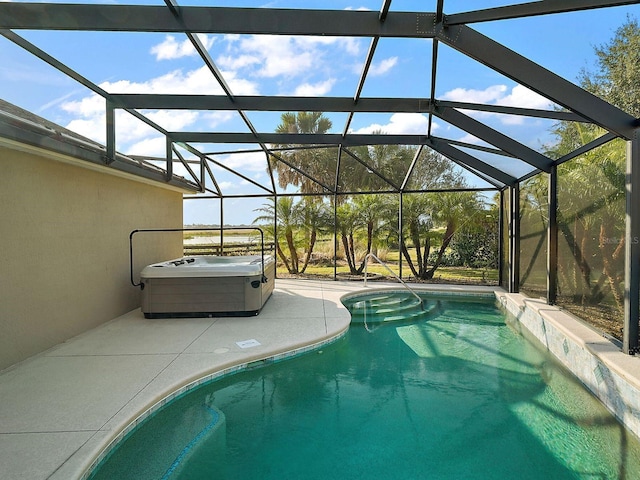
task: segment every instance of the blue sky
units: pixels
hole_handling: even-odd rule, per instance
[[[200,37],[235,95],[354,96],[370,40],[361,38],[208,35]],[[183,35],[167,34],[17,31],[22,36],[111,93],[180,93],[221,94],[221,89]],[[470,25],[477,30],[574,83],[583,68],[593,69],[594,47],[609,42],[627,16],[640,17],[640,5]],[[105,142],[104,100],[0,36],[0,97],[99,142]],[[439,50],[440,67],[436,85],[436,98],[551,109],[549,101],[442,44]],[[362,96],[390,96],[429,97],[430,88],[431,40],[416,39],[381,39]],[[153,111],[146,114],[166,130],[209,131],[248,131],[235,112],[179,111]],[[164,138],[124,112],[116,117],[118,150],[124,153],[154,156],[164,156]],[[554,124],[548,121],[483,114],[481,119],[500,131],[537,150],[552,141],[548,129]],[[426,133],[427,117],[419,114],[356,115],[351,125],[352,132]],[[382,0],[288,1],[256,2],[248,1],[187,2],[180,5],[202,5],[285,8],[360,9],[379,10]],[[269,185],[263,153],[248,153],[216,157],[259,182]],[[219,222],[218,201],[185,201],[185,224]],[[265,201],[225,200],[225,222],[240,223],[252,220],[254,207]],[[444,11],[448,14],[514,3],[509,1],[445,0]],[[241,179],[219,172],[218,182],[227,194],[256,193],[261,190]],[[249,118],[258,131],[275,131],[281,113],[249,112]],[[436,1],[393,0],[391,11],[435,11]],[[436,120],[433,134],[457,140],[477,141]],[[330,114],[334,134],[343,131],[346,114]],[[223,151],[256,146],[201,145],[202,152]],[[163,4],[159,1],[128,3]]]

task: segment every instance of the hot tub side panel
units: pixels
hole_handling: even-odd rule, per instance
[[[231,276],[215,277],[177,277],[143,278],[142,302],[141,309],[147,318],[162,317],[197,316],[244,316],[257,315],[273,291],[274,287],[275,268],[273,264],[267,264],[265,271],[266,282],[262,282],[262,275]]]

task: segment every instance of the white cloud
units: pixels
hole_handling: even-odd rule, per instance
[[[157,137],[153,138],[146,138],[133,144],[126,149],[125,153],[129,155],[135,155],[153,157],[165,157],[166,153],[166,141],[164,137]]]
[[[548,109],[552,107],[552,102],[546,98],[521,85],[517,85],[512,89],[511,93],[500,100],[497,103],[501,105],[512,106],[516,106],[524,108],[543,109]]]
[[[304,49],[296,37],[262,35],[244,38],[240,41],[239,48],[247,55],[253,56],[258,59],[260,67],[256,73],[260,76],[270,78],[281,76],[296,76],[308,71],[314,64],[315,57],[312,50],[308,45]],[[226,66],[224,62],[220,64]]]
[[[188,56],[196,56],[197,52],[188,38],[178,42],[173,35],[167,35],[162,43],[159,44],[152,47],[150,51],[156,58],[156,60],[168,60],[177,59]],[[212,45],[214,41],[214,37],[203,34],[197,34],[197,37],[205,48],[208,50]]]
[[[383,75],[392,69],[396,65],[398,61],[398,57],[392,57],[385,59],[380,62],[376,64],[372,64],[369,70],[369,74],[373,76],[379,76]]]
[[[483,103],[507,106],[515,106],[525,108],[546,109],[551,108],[552,102],[544,97],[521,85],[517,85],[510,90],[504,85],[495,85],[489,87],[484,90],[480,90],[457,88],[447,92],[441,97],[444,100],[456,101],[474,103]]]
[[[322,81],[315,84],[311,84],[307,83],[302,84],[297,87],[294,93],[295,96],[305,96],[309,97],[320,96],[324,95],[329,92],[335,83],[335,79],[332,78],[325,81]]]
[[[231,70],[251,69],[249,74],[267,78],[307,76],[330,69],[326,58],[335,59],[336,55],[346,54],[350,56],[361,55],[361,41],[355,38],[260,35],[247,36],[249,37],[226,36],[227,44],[227,52],[216,59],[216,63],[222,67]]]
[[[449,91],[442,95],[441,99],[446,100],[471,103],[496,103],[497,100],[503,97],[508,88],[504,85],[493,85],[484,90],[481,90],[458,88]]]
[[[62,103],[61,108],[65,111],[69,113],[83,117],[90,117],[99,114],[104,114],[106,106],[106,102],[104,98],[96,94],[92,94],[78,101],[64,102]]]
[[[194,111],[176,110],[161,110],[159,111],[151,112],[145,116],[162,127],[166,130],[171,131],[179,131],[188,126],[195,124],[199,117],[199,113]]]
[[[493,85],[484,90],[479,90],[459,88],[448,91],[440,99],[455,101],[473,103],[479,103],[537,109],[550,109],[554,106],[551,101],[527,88],[521,85],[517,85],[510,90],[506,85]],[[504,125],[520,125],[525,123],[526,117],[514,115],[496,114],[487,112],[467,111],[465,113],[478,117],[483,117],[496,116]]]
[[[218,65],[227,69],[232,70],[237,70],[259,64],[261,61],[259,57],[255,55],[229,55],[218,57],[217,62]]]
[[[368,126],[352,132],[356,134],[368,134],[378,131],[388,134],[426,134],[428,127],[428,118],[424,115],[417,113],[395,113],[390,118],[388,123],[384,125],[378,124],[372,124]]]
[[[477,137],[471,134],[467,134],[462,137],[458,139],[459,141],[470,144],[481,145],[488,145],[488,144]]]
[[[205,112],[201,114],[200,119],[205,122],[207,127],[212,129],[231,120],[235,118],[237,114],[236,112],[226,111],[219,111],[214,112]]]
[[[267,167],[266,158],[264,152],[242,152],[240,153],[232,154],[222,158],[216,158],[222,163],[229,168],[236,169],[239,171],[264,172]]]
[[[209,69],[205,65],[197,69],[184,72],[179,69],[171,71],[165,74],[143,82],[133,82],[126,80],[122,80],[114,82],[104,82],[101,87],[111,93],[118,93],[181,94],[223,94],[222,90]],[[224,72],[223,74],[233,91],[239,94],[251,94],[257,91],[257,84],[241,79],[237,79],[233,73]]]

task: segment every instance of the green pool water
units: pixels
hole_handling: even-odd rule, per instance
[[[352,326],[343,338],[315,352],[233,374],[193,390],[154,414],[123,441],[89,478],[96,479],[403,479],[640,479],[640,446],[636,438],[625,430],[585,388],[534,344],[515,333],[492,298],[425,296],[422,308],[404,293],[377,294],[345,301],[353,316]]]

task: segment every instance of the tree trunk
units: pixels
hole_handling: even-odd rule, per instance
[[[291,229],[287,229],[285,236],[290,253],[291,257],[291,267],[289,270],[291,274],[295,274],[299,273],[298,266],[299,261],[295,245],[293,239],[293,233]]]
[[[424,275],[428,265],[428,260],[430,253],[430,246],[431,248],[430,242],[430,238],[426,236],[425,240],[424,249],[424,267],[422,268],[421,275]]]
[[[278,255],[284,264],[287,269],[288,273],[292,273],[291,270],[290,265],[286,256],[282,250],[280,246],[279,242],[276,242],[276,250]]]
[[[299,273],[304,273],[309,263],[315,244],[317,236],[317,232],[314,228],[311,232],[308,249],[306,255],[304,263],[302,268]]]
[[[357,275],[362,272],[357,271],[356,265],[355,248],[355,244],[354,240],[353,233],[350,233],[348,239],[349,240],[350,256],[351,261],[350,262],[350,273],[354,275]]]
[[[421,278],[426,268],[426,259],[422,256],[420,235],[416,225],[412,224],[409,227],[410,234],[413,245],[416,252],[416,260],[418,267],[418,273],[416,276],[417,278]]]
[[[401,251],[415,278],[420,278],[417,271],[416,270],[406,246],[405,242],[401,239],[401,246],[400,244]]]
[[[361,274],[364,270],[367,259],[367,255],[372,252],[373,234],[373,229],[374,225],[373,222],[368,222],[367,227],[367,244],[366,253],[361,262],[357,270],[357,274]]]
[[[455,225],[453,221],[449,221],[446,228],[441,247],[440,247],[436,261],[432,267],[425,274],[424,279],[432,279],[437,269],[440,265],[443,256],[446,249],[450,243],[455,232]]]
[[[355,266],[353,262],[351,250],[348,237],[345,233],[341,233],[341,238],[345,252],[345,257],[347,261],[349,268],[351,274],[355,274],[355,270],[356,270]]]

